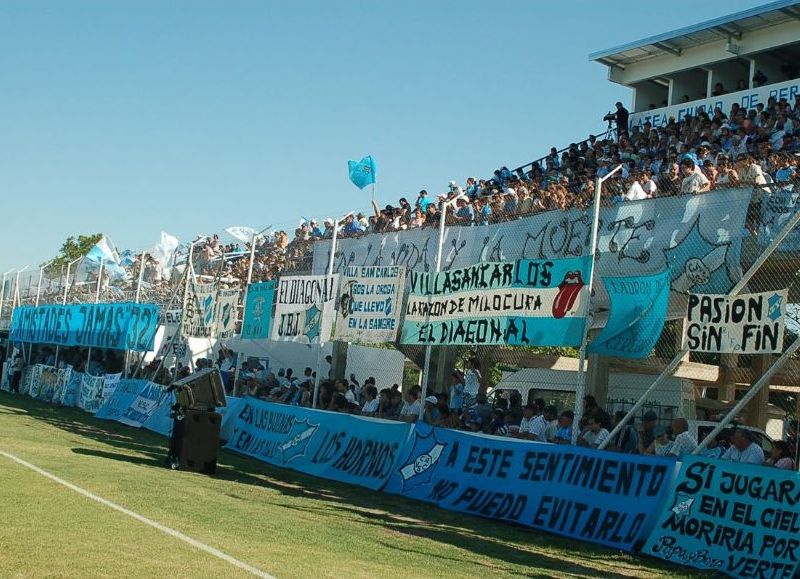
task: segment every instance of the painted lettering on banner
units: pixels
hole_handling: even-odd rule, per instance
[[[279,278],[276,290],[275,309],[275,317],[271,332],[271,339],[278,341],[293,341],[307,344],[324,342],[330,339],[334,323],[335,307],[339,277],[337,273],[331,276],[292,276]]]
[[[382,487],[395,468],[411,428],[410,424],[362,418],[346,415],[274,404],[247,397],[238,407],[231,435],[225,448],[236,451],[272,464],[331,479],[360,485],[376,490]]]
[[[503,519],[549,532],[629,551],[644,536],[667,489],[674,463],[666,459],[605,453],[587,449],[493,437],[417,424],[405,453],[386,486],[385,491],[436,504],[440,507],[486,517]]]
[[[346,267],[341,280],[335,329],[335,339],[348,342],[369,343],[383,343],[392,342],[396,339],[402,307],[403,288],[405,281],[405,267],[401,266]]]
[[[668,500],[645,544],[643,552],[672,562],[722,573],[735,577],[753,577],[792,578],[800,569],[800,473],[774,468],[706,459],[692,456],[684,460]]]
[[[690,294],[688,300],[687,322],[684,337],[684,346],[693,351],[723,353],[759,354],[768,353],[779,353],[783,351],[784,324],[787,304],[788,290],[782,290],[752,294],[739,294],[735,296],[710,294]]]
[[[436,273],[411,272],[409,278],[409,296],[405,306],[401,341],[405,344],[448,345],[573,345],[579,343],[583,330],[583,313],[591,259],[585,257],[557,260],[519,260],[515,262],[486,262],[467,267]]]
[[[15,308],[13,314],[10,339],[18,342],[55,344],[61,346],[77,346],[140,351],[152,351],[158,323],[159,309],[156,304],[114,303],[26,306]]]

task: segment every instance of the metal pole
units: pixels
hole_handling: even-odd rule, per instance
[[[251,237],[250,259],[247,276],[242,305],[242,323],[244,322],[244,318],[249,290],[252,279],[252,275],[254,267],[255,251],[257,233],[253,233]],[[237,363],[234,371],[234,375],[232,389],[235,395],[236,389],[236,385],[240,372],[241,360],[237,359]]]
[[[135,298],[134,302],[139,303],[141,291],[141,287],[143,279],[143,274],[145,266],[145,259],[146,253],[142,252],[140,260],[140,265],[139,272],[135,294]]]
[[[662,384],[666,378],[670,376],[690,351],[689,347],[684,347],[665,368],[649,388],[642,394],[640,398],[628,412],[625,416],[614,428],[604,442],[599,445],[598,449],[604,449],[610,442],[622,429],[627,422],[642,406],[646,398]],[[734,296],[741,292],[750,280],[782,242],[800,222],[800,211],[787,222],[781,231],[731,290],[728,295]]]
[[[448,207],[452,201],[442,201],[440,212],[440,219],[435,267],[434,273],[438,274],[441,270],[441,263],[445,236],[446,218]],[[427,395],[432,349],[432,345],[426,345],[424,363],[421,381],[422,381],[421,399],[423,400]],[[429,301],[433,298],[429,295]],[[424,403],[421,410],[424,411]],[[420,417],[423,415],[421,411]]]
[[[312,400],[312,408],[317,408],[319,403],[318,399],[321,382],[321,366],[322,354],[324,347],[324,342],[321,337],[318,347],[316,370],[317,369]],[[329,259],[326,275],[329,277],[333,275],[334,259],[338,235],[339,224],[354,212],[351,211],[341,218],[334,221],[332,240]],[[320,322],[321,325],[321,317]]]
[[[591,300],[594,280],[595,266],[595,257],[599,231],[598,227],[602,192],[602,185],[605,180],[611,177],[623,167],[619,165],[605,176],[596,178],[595,185],[595,196],[593,208],[593,215],[591,232],[590,253],[591,257],[589,275],[586,292],[586,298],[583,310],[584,328],[579,352],[578,373],[575,395],[576,396],[572,429],[572,444],[576,444],[580,429],[579,425],[583,412],[583,399],[585,395],[586,353],[587,344],[591,323],[590,319],[591,313]]]
[[[692,454],[697,454],[706,448],[709,444],[742,409],[764,386],[769,384],[771,378],[775,373],[779,369],[785,364],[800,347],[800,338],[796,338],[793,342],[752,387],[747,392],[728,413],[723,420],[718,423],[714,428],[698,446]]]
[[[101,260],[98,274],[98,278],[96,286],[95,304],[99,303],[101,286],[104,264],[102,260]],[[86,365],[86,373],[90,375],[89,370],[92,352],[92,347],[89,347],[88,349]]]

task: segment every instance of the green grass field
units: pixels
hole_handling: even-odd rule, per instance
[[[167,440],[153,433],[95,419],[79,410],[53,407],[27,398],[0,393],[0,450],[10,453],[86,490],[216,548],[241,561],[277,577],[477,577],[493,575],[580,577],[627,577],[690,576],[685,569],[536,532],[529,529],[450,512],[418,502],[295,473],[222,451],[216,477],[167,470],[161,466]],[[222,560],[77,493],[5,457],[0,455],[0,577],[243,577],[249,574]]]

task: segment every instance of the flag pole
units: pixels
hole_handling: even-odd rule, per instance
[[[579,353],[578,372],[575,396],[576,396],[572,429],[572,444],[576,444],[580,429],[579,425],[583,412],[583,400],[586,388],[585,382],[586,376],[586,355],[588,336],[591,324],[590,320],[592,295],[595,270],[595,259],[597,248],[599,229],[599,221],[602,187],[603,183],[622,168],[621,164],[604,176],[596,178],[595,185],[595,196],[593,210],[593,216],[591,232],[590,254],[591,258],[585,305],[583,309],[584,328]]]

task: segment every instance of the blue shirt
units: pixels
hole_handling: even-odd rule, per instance
[[[467,205],[458,209],[455,215],[460,218],[465,218],[472,222],[474,221],[474,211],[471,205]]]
[[[426,197],[422,197],[418,198],[417,203],[424,213],[426,211],[428,206],[432,203],[432,200],[425,196]]]
[[[567,440],[571,440],[572,436],[572,427],[570,426],[568,427],[559,427],[556,433],[555,438],[563,439]]]
[[[449,405],[451,409],[458,410],[462,409],[463,403],[463,399],[464,383],[459,383],[450,386],[449,397]]]

